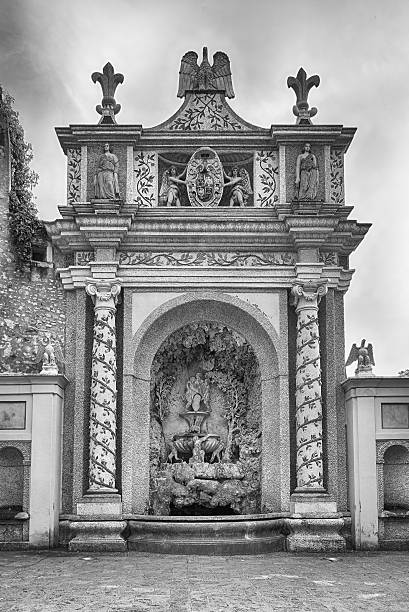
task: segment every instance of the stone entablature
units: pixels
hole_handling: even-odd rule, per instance
[[[339,258],[347,258],[363,238],[370,225],[346,219],[350,209],[344,207],[340,215],[305,216],[294,214],[278,214],[272,209],[173,209],[141,209],[135,214],[125,208],[114,213],[92,212],[90,204],[76,204],[63,209],[64,218],[47,224],[53,243],[66,254],[77,253],[74,265],[59,271],[65,288],[83,286],[93,267],[104,261],[115,261],[125,285],[150,282],[143,270],[152,267],[151,282],[161,282],[161,268],[169,270],[169,277],[179,277],[175,268],[182,268],[187,271],[177,284],[190,285],[194,280],[197,268],[212,270],[212,276],[203,279],[204,284],[225,282],[242,283],[254,286],[267,283],[290,288],[300,273],[317,280],[329,280],[330,286],[346,291],[353,273],[344,266]],[[310,265],[304,274],[301,269],[304,264]],[[257,268],[257,275],[250,271]]]

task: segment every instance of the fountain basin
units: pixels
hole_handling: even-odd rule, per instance
[[[204,437],[202,444],[202,448],[206,454],[210,454],[214,452],[218,446],[220,441],[220,436],[215,434],[195,434],[190,432],[183,434],[178,434],[173,436],[173,444],[176,449],[178,453],[191,455],[193,448],[193,439],[196,435],[199,439]]]
[[[275,514],[217,516],[155,516],[133,515],[127,516],[128,522],[128,549],[144,552],[167,554],[225,555],[244,554],[258,554],[284,550],[286,533],[285,520],[288,514],[279,513]]]

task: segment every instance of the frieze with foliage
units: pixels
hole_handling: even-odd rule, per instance
[[[331,201],[336,204],[343,205],[345,200],[344,189],[344,178],[343,155],[342,151],[335,149],[331,149],[330,162],[330,173],[331,195]]]
[[[152,207],[156,205],[156,182],[155,178],[157,173],[157,155],[153,152],[140,151],[135,155],[134,162],[134,172],[135,186],[134,191],[135,195],[134,200],[139,207]]]
[[[95,257],[95,255],[94,251],[77,251],[75,254],[75,265],[80,266],[84,266],[88,265],[89,262],[94,261]]]
[[[262,253],[243,253],[221,252],[174,252],[170,253],[150,252],[131,252],[121,252],[119,261],[121,265],[167,267],[187,266],[192,267],[196,266],[203,267],[257,267],[294,265],[296,261],[295,254],[290,252]]]
[[[231,114],[222,102],[219,93],[202,93],[198,94],[192,94],[183,112],[172,121],[169,126],[169,130],[180,131],[198,131],[202,130],[219,131],[239,131],[243,130],[243,126],[239,123],[232,113]]]
[[[257,360],[252,348],[241,335],[217,323],[204,321],[188,325],[174,332],[161,346],[152,365],[151,376],[150,513],[156,514],[223,513],[228,507],[230,512],[245,514],[260,511],[260,463],[261,441],[260,374]],[[195,419],[206,424],[191,428]]]
[[[323,263],[327,266],[337,266],[338,264],[338,254],[335,252],[324,252],[320,251],[319,256],[319,261]]]
[[[274,206],[278,198],[279,165],[278,160],[278,155],[277,151],[257,151],[255,155],[255,205],[262,208]]]
[[[81,185],[81,153],[80,149],[69,148],[67,151],[67,203],[70,204],[80,201]]]

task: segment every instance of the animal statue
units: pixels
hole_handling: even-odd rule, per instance
[[[179,75],[179,84],[177,96],[184,97],[187,91],[198,90],[206,91],[213,90],[224,91],[227,98],[233,98],[235,94],[233,88],[231,75],[230,62],[228,57],[225,53],[218,51],[213,56],[213,65],[211,66],[208,60],[208,50],[206,46],[203,49],[203,60],[199,67],[197,62],[198,56],[196,52],[192,51],[187,52],[182,58]]]
[[[216,461],[216,458],[218,463],[220,463],[222,458],[222,454],[224,450],[224,444],[221,440],[218,444],[218,445],[214,451],[212,453],[209,463],[212,463]]]
[[[351,348],[346,364],[348,366],[357,361],[357,367],[356,372],[365,371],[371,370],[371,366],[375,364],[372,344],[370,343],[365,347],[366,340],[362,338],[361,344],[359,347],[354,343]]]
[[[167,463],[172,463],[173,459],[177,460],[175,461],[180,461],[176,447],[172,444],[171,451],[169,454],[167,459]]]
[[[50,334],[46,333],[41,340],[39,348],[36,355],[35,362],[38,363],[42,363],[42,367],[41,374],[54,375],[59,375],[59,365],[63,366],[64,362],[64,358],[60,343],[56,340],[52,340]]]

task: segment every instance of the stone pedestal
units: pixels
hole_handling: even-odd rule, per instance
[[[296,493],[291,496],[290,507],[290,513],[306,516],[320,514],[332,514],[337,512],[337,504],[328,494],[322,493],[313,494],[315,493],[299,494]]]
[[[0,429],[0,441],[2,447],[8,446],[17,448],[24,456],[23,501],[23,511],[19,519],[8,525],[11,536],[10,544],[14,544],[14,532],[29,541],[17,543],[17,547],[21,548],[28,545],[33,548],[49,548],[58,544],[58,537],[61,488],[61,428],[64,390],[68,380],[61,375],[32,374],[34,375],[4,375],[0,377],[0,401],[21,402],[24,406],[24,427],[17,429]]]
[[[127,522],[122,520],[122,507],[121,496],[118,494],[87,494],[76,504],[78,520],[70,520],[69,526],[70,534],[75,536],[69,541],[68,547],[70,551],[99,551],[103,552],[112,551],[127,551],[127,546],[126,541],[121,537],[121,533],[125,530]]]
[[[347,439],[349,474],[349,491],[352,525],[352,532],[354,547],[359,550],[369,550],[378,548],[378,495],[376,464],[376,434],[374,393],[369,384],[365,387],[365,381],[357,381],[351,378],[343,384],[346,394]]]
[[[343,552],[346,548],[346,544],[345,540],[339,533],[344,525],[344,519],[337,515],[321,515],[317,514],[312,518],[297,518],[294,516],[286,520],[286,524],[290,531],[286,542],[287,550],[291,552]]]
[[[125,530],[127,523],[120,518],[107,520],[101,520],[96,517],[93,519],[84,517],[78,520],[70,522],[70,528],[71,532],[74,536],[69,543],[69,551],[74,552],[123,552],[127,550],[127,545],[125,540],[121,537],[121,533]]]
[[[30,504],[29,511],[30,517],[29,538],[30,546],[48,548],[54,546],[58,543],[58,532],[60,501],[61,447],[61,427],[63,400],[63,390],[66,384],[66,379],[62,376],[39,375],[32,378],[31,390],[33,399],[32,426],[30,492]]]

